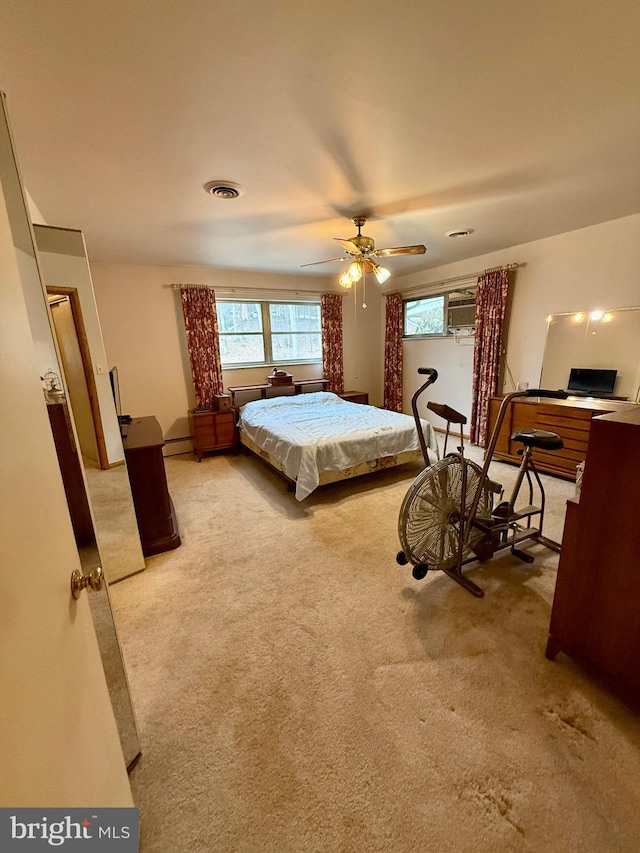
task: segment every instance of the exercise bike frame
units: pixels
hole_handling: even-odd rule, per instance
[[[477,519],[477,512],[483,491],[502,492],[502,487],[490,480],[488,474],[500,432],[510,403],[517,398],[535,397],[565,399],[569,396],[567,392],[542,389],[529,389],[508,393],[503,399],[485,453],[484,464],[481,468],[474,498],[468,513],[463,512],[466,502],[468,460],[465,458],[462,425],[467,419],[447,406],[429,406],[447,420],[444,457],[460,459],[462,473],[457,562],[455,567],[441,569],[451,578],[478,598],[485,594],[481,588],[462,573],[462,567],[478,559],[483,560],[490,559],[499,551],[510,548],[513,554],[530,563],[533,558],[515,547],[519,541],[533,540],[556,552],[560,552],[560,544],[542,535],[545,505],[545,491],[532,457],[532,447],[524,446],[522,452],[522,461],[508,502],[499,505],[500,514],[492,512],[491,518]],[[412,397],[412,409],[426,466],[430,465],[425,441],[421,434],[420,421],[417,404],[419,396],[437,380],[438,374],[434,368],[419,368],[418,372],[429,377]],[[446,454],[446,446],[451,422],[459,423],[461,443],[457,452]],[[515,506],[525,475],[529,489],[529,504],[524,510],[516,511]],[[475,553],[465,559],[464,554],[473,529],[480,530],[484,535],[482,540],[474,545]],[[532,506],[533,492],[532,473],[540,493],[540,507]],[[530,527],[532,516],[539,516],[539,527]],[[526,518],[527,527],[523,528],[518,522]],[[449,415],[458,416],[450,419]]]

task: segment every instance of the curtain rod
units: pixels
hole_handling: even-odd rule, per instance
[[[484,274],[500,270],[505,270],[510,271],[525,265],[523,264],[514,262],[482,270],[437,281],[430,283],[424,283],[402,291],[394,291],[402,294],[411,293],[420,290],[435,288],[443,285],[452,284],[456,282],[465,281],[469,279],[476,278]],[[388,291],[385,295],[393,291]]]
[[[179,284],[174,283],[170,284],[163,284],[162,288],[179,289],[183,288],[188,289],[213,289],[213,285],[201,284],[195,284],[191,283]]]
[[[173,284],[163,284],[162,288],[179,289],[212,289],[227,293],[258,292],[271,293],[278,293],[285,292],[295,294],[301,294],[303,293],[317,295],[321,295],[326,292],[337,292],[335,291],[307,290],[299,288],[291,290],[287,288],[280,288],[232,287],[221,285],[184,283],[186,284],[171,283]]]

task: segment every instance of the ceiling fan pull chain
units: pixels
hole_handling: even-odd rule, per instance
[[[363,297],[362,308],[365,309],[367,308],[366,299],[366,269],[367,268],[363,267]]]

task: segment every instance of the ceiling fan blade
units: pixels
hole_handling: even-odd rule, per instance
[[[353,255],[360,255],[361,251],[359,247],[354,243],[351,240],[338,238],[332,238],[336,241],[348,252]]]
[[[413,255],[424,254],[427,250],[424,245],[414,245],[410,246],[378,249],[370,254],[377,257],[387,257],[399,255]]]
[[[328,259],[323,261],[308,263],[300,266],[303,267],[322,264],[347,260],[347,257],[340,257],[338,258]]]

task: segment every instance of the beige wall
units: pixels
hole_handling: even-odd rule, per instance
[[[94,286],[109,368],[118,365],[124,411],[134,415],[156,414],[167,439],[189,435],[187,412],[194,401],[178,293],[165,286],[174,282],[210,284],[226,292],[234,288],[245,296],[252,288],[295,293],[295,289],[324,291],[337,288],[335,277],[285,275],[207,268],[177,268],[91,264]],[[539,383],[547,326],[548,313],[633,306],[640,302],[640,215],[635,215],[396,279],[386,290],[411,288],[475,273],[485,268],[516,261],[521,264],[514,278],[512,314],[507,345],[506,389],[523,380],[535,386]],[[382,384],[384,309],[380,291],[369,285],[366,310],[346,292],[343,310],[344,322],[345,384],[348,389],[368,391],[372,403],[382,403]],[[471,374],[473,346],[449,340],[426,342],[405,342],[405,411],[409,411],[410,398],[418,383],[417,366],[432,366],[439,370],[440,380],[427,398],[446,401],[469,416],[471,408]],[[263,381],[264,368],[224,371],[225,386]],[[320,376],[319,365],[302,365],[294,370],[297,379]],[[180,452],[190,447],[183,442],[169,446],[168,452]]]
[[[118,366],[123,411],[134,416],[156,415],[167,440],[189,435],[188,410],[194,406],[193,388],[186,347],[182,314],[178,291],[166,286],[172,283],[197,283],[213,285],[217,291],[230,295],[232,290],[243,296],[266,296],[261,291],[295,295],[296,290],[315,291],[339,290],[334,276],[287,275],[207,268],[177,268],[104,264],[91,263],[91,267],[96,299],[109,367]],[[382,298],[371,286],[367,295],[367,309],[355,308],[352,294],[346,293],[343,309],[345,388],[369,391],[372,402],[381,402],[381,343],[379,334]],[[224,370],[224,386],[263,382],[267,371],[263,368]],[[321,365],[302,365],[292,369],[296,378],[314,378],[321,375]],[[165,449],[170,454],[190,449],[190,443],[175,442]]]
[[[515,274],[511,318],[507,343],[507,367],[505,390],[512,390],[516,382],[525,381],[533,388],[539,384],[549,314],[571,311],[632,307],[640,304],[640,214],[630,216],[540,240],[404,277],[395,281],[393,289],[403,290],[477,272],[490,267],[515,262],[522,264]],[[448,392],[457,395],[462,411],[471,412],[471,378],[463,379],[458,371],[450,373],[455,344],[449,341],[446,353],[439,353],[432,343],[413,341],[404,344],[407,367],[405,371],[405,403],[420,383],[412,368],[416,366],[433,366],[440,371],[439,385],[435,386],[431,398],[447,403]],[[462,381],[466,384],[463,393],[452,387]]]

